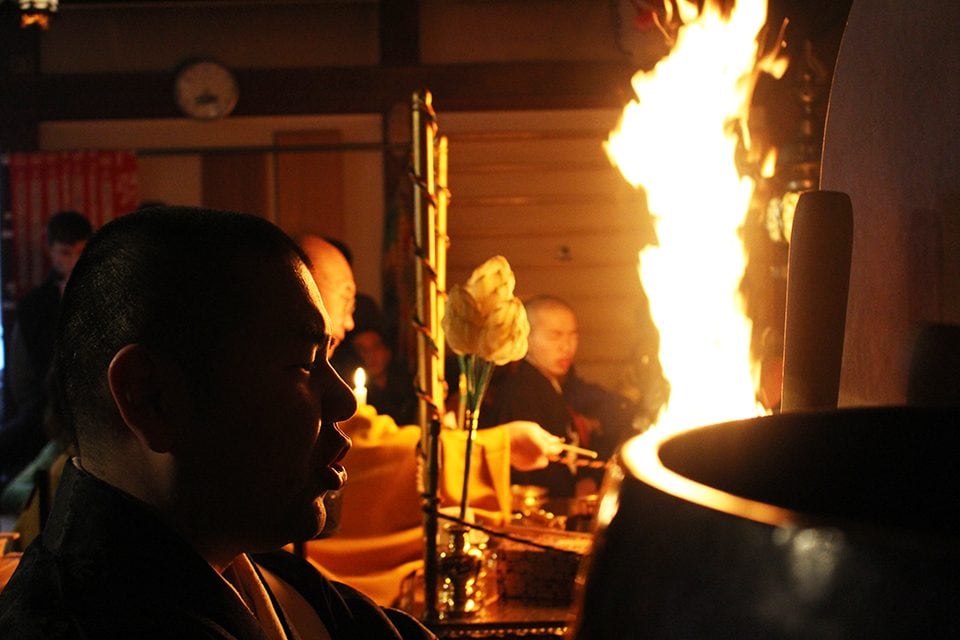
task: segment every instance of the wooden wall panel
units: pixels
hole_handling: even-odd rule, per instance
[[[619,198],[612,194],[575,198],[540,197],[504,198],[466,197],[458,192],[456,197],[457,217],[449,221],[451,234],[475,237],[495,237],[507,234],[527,234],[542,231],[544,220],[549,220],[553,231],[575,234],[585,232],[593,228],[595,224],[593,218],[598,210],[602,210],[604,215],[604,231],[611,233],[629,233],[637,229],[637,210],[643,210],[643,203],[639,197]],[[563,216],[555,215],[559,207],[565,212]],[[522,210],[522,215],[518,215],[518,210]]]
[[[277,153],[277,224],[290,234],[295,236],[305,232],[342,239],[344,235],[343,153],[339,151],[297,151]],[[274,137],[276,146],[336,145],[342,141],[341,133],[336,130],[313,130],[309,131],[278,131]]]
[[[204,154],[201,161],[202,205],[206,207],[250,213],[270,218],[271,209],[268,183],[269,155],[261,153]]]
[[[450,140],[450,184],[452,195],[449,218],[450,236],[448,283],[464,282],[474,267],[493,255],[502,254],[509,260],[517,276],[517,293],[523,298],[542,293],[558,294],[573,306],[578,316],[581,338],[577,366],[583,376],[616,389],[652,348],[653,334],[637,269],[638,251],[650,238],[650,226],[642,195],[629,187],[607,160],[602,145],[608,130],[596,128],[597,117],[587,117],[579,127],[568,116],[546,117],[521,128],[504,113],[500,130],[485,124],[482,129],[445,130]]]

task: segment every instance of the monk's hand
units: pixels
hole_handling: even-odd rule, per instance
[[[511,466],[520,471],[529,471],[544,468],[549,464],[550,458],[556,455],[556,445],[561,442],[560,438],[550,433],[533,421],[513,421],[503,425],[508,430],[510,441],[510,458]]]

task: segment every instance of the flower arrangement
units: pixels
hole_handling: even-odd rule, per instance
[[[468,494],[468,483],[471,454],[479,417],[479,409],[494,367],[523,358],[526,354],[530,327],[523,304],[514,294],[515,278],[508,261],[502,256],[494,256],[475,269],[465,284],[453,286],[448,293],[442,324],[448,344],[457,356],[466,384],[462,401],[465,407],[463,428],[468,429],[465,470],[460,509],[460,518],[464,519]]]

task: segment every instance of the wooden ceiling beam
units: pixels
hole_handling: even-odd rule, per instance
[[[427,88],[433,92],[435,104],[442,110],[565,109],[624,105],[630,91],[629,82],[633,69],[625,63],[571,62],[528,62],[386,67],[379,66],[236,70],[241,95],[233,115],[247,116],[356,113],[381,113],[400,100],[406,100],[412,91]],[[5,124],[56,120],[181,117],[174,102],[172,73],[135,73],[51,75],[9,74],[0,80],[0,116]]]

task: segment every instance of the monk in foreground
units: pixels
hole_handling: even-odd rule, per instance
[[[226,638],[268,640],[303,638],[433,638],[410,616],[380,607],[354,589],[327,580],[304,560],[277,550],[289,542],[313,538],[324,526],[323,494],[341,488],[347,477],[341,462],[351,443],[336,425],[357,410],[353,394],[328,364],[329,319],[303,253],[281,230],[259,217],[200,209],[164,207],[131,213],[104,226],[89,242],[64,292],[55,362],[64,417],[74,433],[79,453],[66,467],[44,532],[27,549],[17,570],[0,597],[0,638]]]

